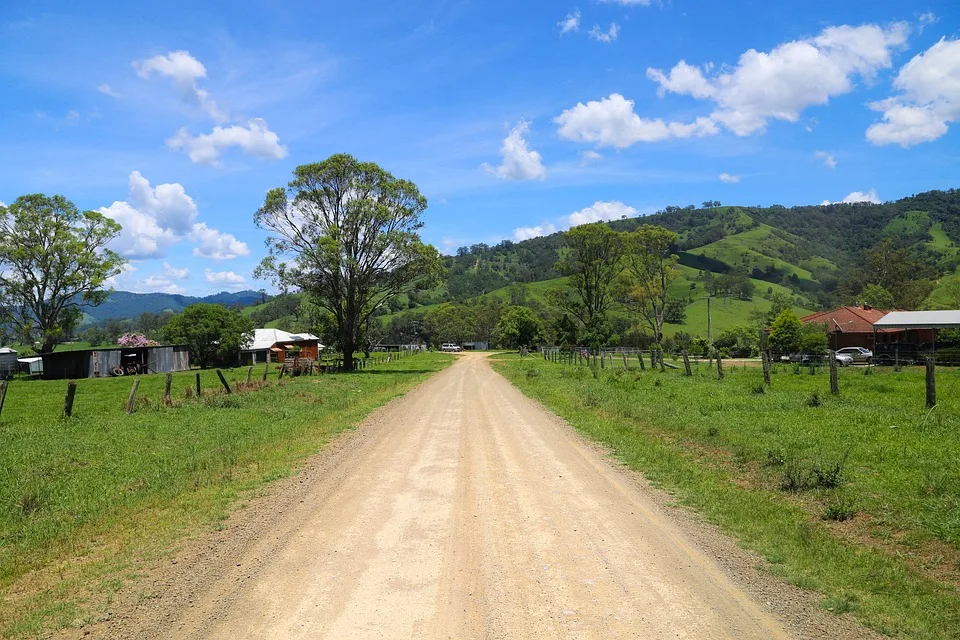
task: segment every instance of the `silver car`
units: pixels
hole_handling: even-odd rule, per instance
[[[871,350],[861,347],[845,347],[836,351],[837,355],[849,355],[853,360],[853,362],[871,363],[873,357],[873,353]]]

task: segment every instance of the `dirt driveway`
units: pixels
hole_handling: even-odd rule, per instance
[[[164,572],[150,579],[157,596],[119,606],[109,622],[91,630],[106,637],[247,638],[763,638],[846,636],[835,617],[802,608],[792,611],[765,601],[784,598],[746,587],[742,572],[759,573],[751,566],[731,568],[728,556],[744,555],[728,542],[704,546],[702,532],[694,533],[641,482],[606,459],[601,452],[493,372],[484,354],[463,354],[456,364],[385,408],[299,476],[280,483],[276,491],[239,513],[226,529],[189,546]]]

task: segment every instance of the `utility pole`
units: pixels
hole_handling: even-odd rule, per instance
[[[711,314],[711,296],[706,296],[707,304],[707,335],[708,343],[712,344],[712,337]]]

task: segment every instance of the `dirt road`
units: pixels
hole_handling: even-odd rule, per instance
[[[270,514],[258,533],[218,570],[200,581],[177,613],[140,615],[151,624],[132,633],[122,625],[109,632],[112,637],[153,635],[182,638],[765,638],[790,638],[773,614],[753,601],[706,552],[700,549],[643,489],[565,426],[494,373],[484,356],[471,354],[379,413],[377,426],[337,454],[337,461],[300,493],[298,501]],[[212,544],[208,557],[228,553]]]

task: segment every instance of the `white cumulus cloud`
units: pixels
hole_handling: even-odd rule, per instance
[[[244,277],[232,271],[214,271],[210,269],[205,269],[205,280],[209,283],[214,285],[221,286],[229,290],[236,290],[241,288],[246,285],[246,281]]]
[[[751,49],[742,54],[736,66],[731,68],[723,67],[719,73],[712,74],[713,65],[693,66],[682,60],[667,72],[649,67],[646,76],[659,84],[659,93],[671,92],[713,102],[716,106],[709,118],[741,136],[764,130],[771,118],[796,123],[804,110],[810,106],[827,104],[830,98],[853,91],[855,78],[871,81],[881,69],[892,67],[892,52],[904,47],[909,27],[904,23],[897,23],[885,28],[871,24],[856,26],[843,25],[826,28],[816,37],[782,43],[767,53]]]
[[[579,10],[577,9],[568,14],[563,20],[558,23],[560,29],[560,33],[564,34],[572,31],[575,32],[579,30],[581,14]]]
[[[160,55],[141,61],[135,61],[133,65],[139,76],[147,80],[155,74],[162,75],[170,79],[182,98],[187,104],[201,109],[217,121],[227,120],[227,116],[218,107],[207,91],[197,86],[197,81],[207,77],[206,69],[202,63],[185,50],[172,51],[166,55]]]
[[[838,202],[832,202],[829,200],[825,200],[821,202],[821,206],[824,206],[832,204],[847,204],[863,202],[877,204],[882,204],[877,194],[875,189],[872,189],[867,192],[855,191],[850,193]]]
[[[558,230],[553,224],[544,222],[543,224],[535,226],[529,226],[516,228],[513,233],[513,236],[516,241],[521,241],[554,233]]]
[[[716,125],[708,118],[699,118],[691,123],[665,122],[660,119],[644,119],[634,112],[634,101],[628,100],[617,92],[598,101],[582,102],[558,115],[553,121],[559,125],[558,134],[566,139],[578,142],[596,143],[601,147],[609,146],[624,148],[639,142],[654,142],[672,138],[712,135],[718,132]]]
[[[911,59],[899,72],[893,85],[901,91],[900,95],[870,104],[871,108],[882,113],[882,122],[871,125],[866,132],[867,139],[875,145],[897,144],[906,147],[935,140],[946,134],[950,124],[960,121],[960,39],[948,40],[943,38],[927,50]]]
[[[144,289],[151,292],[158,291],[173,294],[181,294],[186,293],[186,290],[166,277],[153,275],[146,278],[141,282],[142,286],[134,287],[138,289]]]
[[[188,278],[190,274],[189,268],[177,268],[165,262],[163,265],[164,272],[164,276],[170,279],[177,280],[184,280]]]
[[[635,208],[627,205],[619,201],[597,201],[592,205],[570,214],[567,218],[568,225],[572,227],[596,222],[616,220],[635,216],[638,212]]]
[[[836,167],[837,165],[836,159],[829,153],[825,151],[819,151],[819,150],[815,152],[815,157],[819,159],[823,162],[825,166],[832,169]]]
[[[215,126],[211,133],[193,136],[185,128],[181,129],[172,137],[166,141],[167,146],[176,150],[183,150],[193,162],[202,164],[219,165],[221,155],[226,148],[238,147],[248,154],[260,158],[282,159],[288,155],[288,149],[279,143],[279,136],[269,129],[266,122],[258,118],[249,121],[246,126],[235,125],[227,127]]]
[[[196,243],[193,254],[200,257],[222,260],[249,255],[249,248],[230,234],[220,232],[197,220],[198,212],[196,204],[179,183],[160,184],[155,187],[138,171],[134,171],[129,175],[127,200],[115,202],[108,207],[101,207],[100,212],[120,223],[122,229],[118,237],[112,241],[111,248],[129,259],[163,258],[168,247],[179,242],[187,240]],[[165,277],[183,280],[190,271],[177,269],[165,264]]]
[[[525,180],[546,179],[547,171],[542,162],[540,153],[528,148],[528,144],[524,136],[529,133],[529,123],[521,120],[510,132],[504,140],[501,148],[503,159],[500,165],[495,167],[485,163],[481,167],[489,173],[503,179]]]
[[[718,176],[720,180],[726,183],[740,183],[740,176],[736,175],[728,174],[730,173],[723,172]]]
[[[201,222],[195,225],[189,238],[198,244],[193,249],[193,256],[208,258],[216,260],[227,260],[249,255],[250,251],[246,243],[240,241],[231,234],[218,231]]]
[[[591,38],[599,42],[608,43],[608,44],[616,41],[618,37],[620,28],[616,23],[611,23],[607,31],[602,30],[599,25],[594,25],[588,33]]]
[[[519,241],[552,234],[573,227],[591,223],[615,220],[637,216],[638,210],[619,201],[598,201],[593,204],[554,221],[555,222],[544,222],[535,226],[525,226],[514,229],[513,234],[514,240]]]

